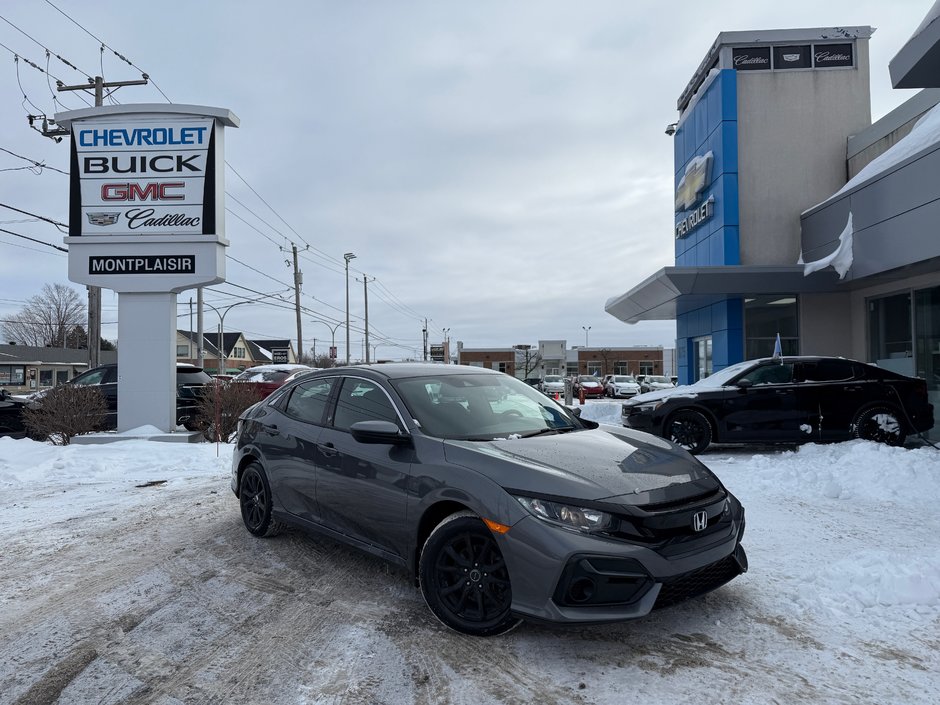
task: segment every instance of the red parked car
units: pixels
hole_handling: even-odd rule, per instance
[[[599,379],[592,375],[580,375],[575,379],[573,390],[574,396],[579,397],[583,390],[585,398],[600,398],[604,397],[605,393],[604,387]]]
[[[285,383],[294,379],[299,375],[316,370],[308,365],[294,364],[271,364],[269,365],[261,365],[249,368],[232,378],[232,383],[252,384],[259,391],[259,398],[265,398]]]

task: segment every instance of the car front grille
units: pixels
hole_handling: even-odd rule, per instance
[[[662,588],[654,605],[654,609],[668,607],[713,590],[730,581],[742,572],[733,554],[721,560],[694,571],[675,577],[663,582]]]

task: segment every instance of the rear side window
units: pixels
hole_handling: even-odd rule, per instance
[[[388,421],[399,425],[398,416],[390,400],[382,388],[378,384],[366,380],[351,378],[344,378],[342,387],[338,396],[333,422],[334,427],[341,430],[347,430],[355,423],[361,421],[377,420]]]
[[[209,383],[213,380],[208,374],[201,370],[197,371],[183,371],[177,370],[177,384],[205,384]]]
[[[299,420],[319,425],[323,423],[327,403],[336,378],[320,379],[297,385],[290,391],[290,395],[284,408],[285,413]]]
[[[769,384],[786,384],[791,382],[793,378],[793,365],[788,363],[771,363],[771,364],[759,366],[742,377],[738,380],[750,380],[754,385]]]
[[[847,381],[855,378],[855,366],[850,360],[820,360],[819,361],[803,362],[801,366],[801,381],[810,382],[824,382]]]

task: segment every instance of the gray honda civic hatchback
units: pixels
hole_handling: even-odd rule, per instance
[[[589,421],[517,379],[498,372],[474,367],[402,363],[328,369],[302,376],[244,412],[239,422],[231,481],[248,532],[259,537],[274,536],[287,524],[321,532],[407,568],[432,611],[446,626],[470,635],[489,636],[504,633],[524,619],[564,623],[599,623],[626,620],[713,590],[748,570],[741,540],[745,529],[744,508],[707,467],[677,446],[648,434]]]

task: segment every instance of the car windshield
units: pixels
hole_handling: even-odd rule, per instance
[[[562,381],[560,376],[546,376],[544,379],[545,382],[550,383],[559,383]]]
[[[584,375],[577,378],[581,382],[598,382],[598,379],[596,377],[589,375]]]
[[[616,383],[634,383],[637,381],[633,377],[625,376],[617,376],[612,379]]]
[[[646,378],[646,382],[671,384],[671,380],[667,377],[661,376],[649,376]]]
[[[696,381],[693,386],[706,387],[712,388],[724,386],[733,378],[749,369],[757,363],[752,360],[750,361],[744,361],[718,371],[709,376]]]
[[[506,375],[484,374],[446,374],[391,381],[424,433],[439,438],[469,440],[486,440],[527,437],[542,434],[566,432],[584,426],[569,410],[516,379]]]

